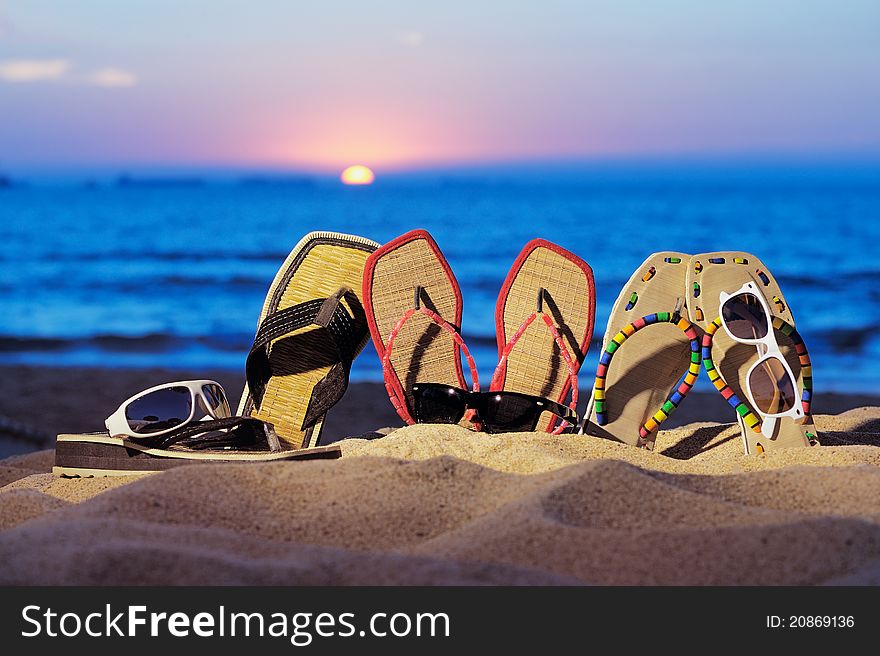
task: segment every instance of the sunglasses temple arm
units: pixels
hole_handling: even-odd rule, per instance
[[[779,418],[774,416],[764,416],[761,426],[761,432],[767,439],[773,439],[778,424]]]

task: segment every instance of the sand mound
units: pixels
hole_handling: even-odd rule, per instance
[[[50,471],[52,467],[54,459],[54,451],[47,450],[21,455],[13,456],[0,461],[0,487],[4,486],[12,482],[33,474]]]
[[[530,434],[486,436],[455,426],[413,426],[376,440],[346,440],[342,460],[250,465],[191,466],[141,478],[68,480],[33,472],[47,457],[1,464],[23,475],[0,489],[0,556],[7,565],[0,573],[1,583],[355,584],[446,583],[755,584],[876,583],[880,570],[880,409],[861,409],[816,420],[831,446],[743,457],[734,426],[697,425],[660,433],[655,454],[603,440]]]
[[[548,573],[492,563],[467,563],[390,553],[372,553],[265,540],[225,530],[174,526],[127,520],[105,520],[85,518],[75,522],[52,523],[34,522],[16,529],[13,541],[0,538],[0,557],[17,564],[0,575],[3,584],[82,585],[319,585],[350,584],[475,585],[498,584],[529,585],[561,585],[579,582]],[[20,545],[41,545],[37,548],[21,550]]]
[[[23,489],[4,492],[0,498],[0,529],[10,528],[30,519],[41,516],[50,511],[69,505],[67,502],[54,498],[33,490]]]

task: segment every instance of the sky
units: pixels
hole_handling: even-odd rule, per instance
[[[82,167],[193,166],[332,171],[357,162],[386,171],[490,163],[662,158],[791,158],[810,162],[839,158],[880,160],[880,1],[740,0],[735,2],[595,0],[393,2],[172,0],[0,0],[0,171]]]

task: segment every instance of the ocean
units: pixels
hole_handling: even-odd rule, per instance
[[[597,282],[597,312],[594,344],[582,374],[582,385],[588,387],[610,307],[630,273],[651,251],[745,250],[760,257],[780,281],[813,358],[816,391],[880,393],[880,250],[880,186],[875,175],[848,175],[846,171],[795,176],[758,174],[653,176],[634,171],[609,175],[471,175],[386,178],[369,187],[346,187],[329,179],[126,180],[94,184],[34,183],[0,190],[0,363],[118,367],[169,367],[189,370],[242,369],[268,285],[292,246],[309,230],[331,230],[357,234],[383,242],[416,227],[430,230],[445,253],[462,287],[464,302],[463,333],[487,381],[497,360],[493,322],[495,299],[508,268],[525,242],[539,235],[577,253],[592,265]],[[354,380],[381,380],[380,364],[370,344],[351,372]]]

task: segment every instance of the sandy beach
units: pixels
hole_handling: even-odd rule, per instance
[[[234,408],[244,384],[244,377],[240,372],[224,370],[207,370],[189,371],[176,369],[144,368],[138,369],[112,368],[0,366],[0,458],[53,447],[56,434],[63,432],[83,432],[104,430],[103,421],[124,399],[151,386],[170,381],[207,378],[217,381],[224,387]],[[403,422],[393,410],[383,383],[357,382],[351,384],[340,402],[328,414],[321,442],[327,444],[352,436],[368,434],[379,428],[403,426]],[[730,407],[715,391],[697,392],[663,425],[669,429],[697,422],[731,422]],[[838,414],[854,408],[880,405],[880,397],[869,395],[822,393],[813,402],[815,414]],[[589,394],[581,393],[579,413],[583,415]]]
[[[815,418],[824,446],[745,457],[734,425],[707,421],[661,431],[653,454],[601,439],[539,434],[484,435],[455,426],[413,426],[378,439],[343,439],[343,459],[326,462],[193,466],[144,477],[65,479],[52,476],[50,449],[0,460],[0,582],[7,584],[771,584],[880,584],[880,407],[865,407]],[[341,422],[378,419],[339,412]],[[700,396],[688,403],[695,414],[704,410]],[[354,397],[362,413],[376,405]],[[355,397],[369,389],[353,385]],[[125,390],[107,391],[114,399]]]
[[[209,379],[218,381],[225,389],[234,409],[244,385],[244,374],[222,370],[183,371],[174,369],[101,369],[97,368],[0,366],[0,457],[53,447],[55,435],[61,432],[83,432],[104,430],[104,419],[126,398],[148,387],[170,381],[193,379]],[[328,415],[322,441],[328,443],[352,435],[360,435],[382,427],[395,427],[404,425],[390,404],[383,385],[379,383],[352,383],[344,397]]]

